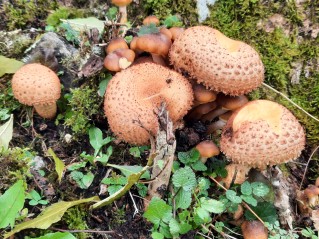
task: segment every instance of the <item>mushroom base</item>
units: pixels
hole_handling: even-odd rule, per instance
[[[34,105],[34,107],[36,111],[38,114],[39,115],[44,118],[51,119],[55,117],[57,112],[57,106],[55,102],[51,104],[41,105]]]

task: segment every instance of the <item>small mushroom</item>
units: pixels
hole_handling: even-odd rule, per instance
[[[263,223],[257,220],[252,220],[254,221],[245,221],[242,223],[241,228],[244,239],[268,239],[268,232],[267,228],[263,225]]]
[[[220,130],[226,125],[227,121],[231,116],[233,112],[231,111],[229,111],[219,116],[217,121],[216,121],[212,123],[207,126],[206,134],[208,135],[211,134],[216,133],[216,131]]]
[[[104,64],[105,68],[111,71],[117,72],[127,68],[128,67],[132,64],[135,58],[135,53],[133,50],[127,49],[118,49],[108,54],[104,60]]]
[[[208,89],[206,89],[206,87],[200,84],[195,84],[193,85],[194,97],[195,101],[199,103],[197,104],[201,104],[213,101],[215,101],[217,96],[217,93],[212,91]]]
[[[314,206],[318,205],[319,201],[319,196],[318,198],[319,192],[319,188],[314,185],[308,185],[308,186],[304,191],[304,193],[308,199],[308,204],[310,207],[314,207]]]
[[[115,38],[110,41],[106,49],[106,53],[108,54],[118,49],[127,49],[129,48],[127,42],[123,39],[125,38],[118,37],[120,38]]]
[[[151,34],[148,34],[144,35],[134,38],[133,39],[130,45],[131,49],[135,51],[140,51],[149,52],[152,56],[154,62],[164,66],[166,66],[166,63],[164,59],[165,59],[168,53],[171,46],[171,40],[165,35],[161,33],[155,33]]]
[[[12,88],[14,96],[20,103],[34,107],[36,111],[41,117],[50,119],[55,117],[57,111],[57,107],[56,102],[60,97],[61,93],[61,86],[60,81],[57,75],[49,68],[43,65],[36,63],[27,64],[20,68],[14,75],[12,79]]]
[[[127,10],[126,6],[130,4],[133,1],[131,0],[112,0],[112,4],[113,4],[119,7],[119,12],[121,16],[120,21],[120,23],[126,23],[127,21]]]
[[[244,95],[235,96],[231,96],[222,94],[218,94],[216,101],[219,107],[208,113],[201,118],[201,121],[206,122],[210,122],[214,120],[217,117],[229,111],[233,111],[241,107],[247,103],[248,102],[248,98]]]
[[[173,40],[171,41],[175,41],[185,30],[185,28],[179,27],[172,27],[168,29],[171,33],[172,35],[171,39]]]
[[[106,90],[104,102],[104,109],[110,128],[119,139],[132,144],[141,145],[148,144],[150,136],[155,136],[158,129],[158,119],[156,112],[159,106],[165,101],[169,115],[174,123],[182,119],[191,107],[193,100],[193,94],[191,86],[188,80],[178,73],[167,68],[154,63],[141,63],[132,66],[116,74],[110,81]]]
[[[199,120],[203,115],[212,110],[215,108],[216,108],[216,102],[212,101],[214,102],[209,102],[202,104],[199,105],[193,108],[186,117],[186,120],[193,121]]]
[[[269,165],[275,165],[287,162],[296,158],[300,155],[305,145],[305,133],[303,128],[291,112],[283,106],[274,102],[266,100],[257,100],[249,102],[232,114],[222,132],[220,144],[222,152],[235,163],[244,164],[262,169]]]
[[[160,22],[158,18],[154,15],[149,15],[151,16],[147,16],[143,21],[143,25],[147,25],[154,24],[157,26],[161,23]]]
[[[195,148],[199,151],[200,155],[200,159],[202,163],[206,163],[208,158],[210,158],[214,156],[216,156],[220,153],[219,149],[214,142],[206,140],[207,141],[203,141],[198,144],[197,144]]]
[[[258,53],[250,46],[243,42],[230,39],[217,30],[206,26],[195,26],[187,29],[176,39],[172,45],[169,55],[170,62],[176,70],[186,72],[198,82],[215,91],[231,95],[240,95],[245,94],[260,86],[264,79],[264,67]]]

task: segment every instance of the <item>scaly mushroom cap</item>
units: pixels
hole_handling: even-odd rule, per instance
[[[228,38],[217,30],[204,26],[195,26],[187,29],[175,40],[170,50],[169,56],[171,62],[177,70],[184,72],[188,72],[190,76],[207,87],[219,92],[232,95],[239,95],[247,93],[256,88],[261,84],[264,78],[264,68],[258,53],[250,46],[245,43]]]
[[[154,63],[142,63],[133,66],[118,73],[112,78],[107,87],[104,104],[104,110],[108,120],[111,129],[118,138],[132,144],[140,145],[147,144],[150,137],[149,133],[154,136],[157,132],[158,128],[158,124],[156,112],[162,102],[166,102],[170,117],[174,123],[182,118],[191,107],[193,99],[193,94],[191,84],[182,75],[167,68]]]
[[[294,159],[299,156],[305,145],[305,134],[303,128],[298,121],[290,111],[281,105],[271,101],[265,100],[255,100],[246,104],[241,108],[234,112],[223,129],[220,145],[221,145],[221,151],[225,153],[233,162],[263,169],[268,165],[274,165],[286,162]]]
[[[49,68],[43,65],[36,63],[27,64],[20,68],[14,75],[12,79],[12,88],[14,96],[20,103],[31,106],[38,105],[48,105],[56,102],[60,98],[61,92],[61,86],[60,81],[56,73]]]

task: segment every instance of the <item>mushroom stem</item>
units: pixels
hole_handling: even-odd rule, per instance
[[[214,122],[207,126],[206,134],[209,135],[214,133],[218,130],[222,129],[226,124],[227,121],[224,121],[220,119],[218,121]]]
[[[163,57],[160,55],[155,54],[151,54],[154,62],[158,64],[163,66],[167,66],[167,65]]]
[[[40,116],[44,118],[51,119],[55,117],[57,110],[57,106],[55,102],[54,103],[43,105],[38,104],[34,105],[34,107],[36,111]]]
[[[204,122],[208,121],[210,122],[217,117],[225,113],[230,110],[221,107],[217,107],[217,108],[204,115],[201,117],[201,121]]]
[[[121,17],[120,19],[120,23],[123,24],[127,22],[127,10],[126,6],[119,6],[119,12]]]

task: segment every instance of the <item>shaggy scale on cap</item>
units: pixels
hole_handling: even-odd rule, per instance
[[[175,122],[181,119],[191,107],[193,99],[193,94],[191,84],[182,75],[167,68],[154,63],[140,63],[124,70],[118,73],[112,78],[107,87],[104,104],[104,110],[108,120],[111,129],[118,138],[132,144],[141,145],[149,143],[150,136],[148,130],[153,135],[157,134],[158,124],[156,112],[162,102],[166,103],[170,118]]]
[[[201,83],[212,90],[232,95],[239,95],[248,93],[259,86],[262,82],[264,78],[264,68],[258,53],[250,46],[243,42],[233,40],[227,37],[218,31],[212,28],[204,26],[197,26],[186,29],[174,42],[169,54],[171,64],[178,70],[182,72],[186,72],[199,83]]]
[[[299,156],[305,145],[305,134],[303,128],[298,121],[290,111],[281,105],[271,101],[265,100],[256,100],[250,102],[235,112],[231,116],[223,130],[220,145],[221,149],[233,162],[263,169],[268,165],[274,165],[283,163],[294,159]]]
[[[60,81],[56,73],[49,68],[43,65],[36,63],[31,64],[27,64],[20,68],[14,75],[12,79],[12,88],[14,96],[20,103],[31,106],[34,106],[36,110],[39,115],[45,118],[53,118],[56,113],[56,101],[60,98],[61,92],[61,86]]]

